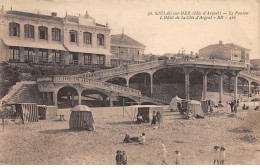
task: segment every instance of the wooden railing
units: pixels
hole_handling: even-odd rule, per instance
[[[105,82],[96,81],[91,79],[89,79],[85,77],[81,77],[65,75],[56,75],[55,77],[54,75],[52,81],[55,83],[68,83],[66,82],[73,83],[79,83],[85,86],[89,86],[97,88],[104,89],[108,91],[118,92],[121,93],[133,96],[141,97],[141,91],[134,89],[117,85]],[[42,80],[40,79],[39,81],[44,81],[44,79]]]

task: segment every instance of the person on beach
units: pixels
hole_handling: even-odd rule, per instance
[[[116,165],[121,165],[121,151],[119,150],[115,153],[117,153],[116,156]]]
[[[139,142],[139,144],[145,144],[145,133],[142,133],[140,137],[138,138]]]
[[[231,109],[231,112],[234,112],[233,108],[234,106],[234,102],[232,100],[229,104]]]
[[[160,144],[162,145],[162,149],[161,153],[162,151],[161,155],[162,159],[161,157],[162,161],[162,165],[167,165],[166,158],[167,152],[164,144]]]
[[[156,112],[154,110],[152,116],[153,117],[152,120],[151,125],[156,125],[156,119],[157,121],[156,116]]]
[[[127,165],[127,156],[125,152],[126,151],[122,151],[122,153],[120,159],[121,157],[120,161],[121,159],[121,164],[123,165]]]
[[[176,150],[175,153],[175,159],[176,157],[175,163],[176,165],[180,165],[180,160],[181,156],[182,156],[178,150]]]
[[[214,165],[217,164],[219,165],[219,146],[217,145],[215,146],[214,147],[214,153],[213,151],[214,155]]]
[[[225,148],[222,146],[220,149],[219,155],[219,159],[220,165],[224,165],[225,155]]]
[[[158,128],[160,128],[161,117],[161,113],[158,111],[157,110],[156,117],[156,118],[158,122]]]

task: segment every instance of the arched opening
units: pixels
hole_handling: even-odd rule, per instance
[[[240,94],[244,96],[247,96],[248,94],[249,89],[248,86],[249,88],[248,84],[249,84],[247,80],[245,78],[239,77],[238,78],[238,94]]]
[[[193,100],[201,100],[202,96],[203,86],[203,74],[201,72],[197,71],[192,71],[191,73],[190,71],[189,78],[189,85],[190,99]]]
[[[171,99],[176,96],[183,98],[185,98],[185,74],[182,68],[164,68],[156,71],[153,75],[153,97],[163,100],[168,101],[166,102],[170,103]]]
[[[125,78],[117,77],[110,79],[106,81],[106,82],[118,85],[122,86],[126,86],[127,83]]]
[[[64,87],[60,89],[59,90],[57,94],[58,108],[70,108],[75,106],[79,104],[78,97],[78,91],[74,88],[69,86],[65,86],[67,87]]]
[[[232,73],[228,72],[227,72],[223,74],[223,92],[226,93],[233,93],[234,91],[234,75]]]
[[[82,91],[81,96],[81,103],[82,105],[86,105],[90,107],[104,107],[109,106],[109,97],[105,94],[102,92],[95,90],[90,89]]]
[[[148,73],[139,73],[133,76],[129,79],[129,87],[132,88],[139,90],[140,90],[143,96],[147,96],[150,97],[151,95],[151,83],[150,74]]]
[[[259,83],[255,82],[251,82],[251,86],[250,91],[251,89],[251,94],[252,96],[257,95],[259,95]]]

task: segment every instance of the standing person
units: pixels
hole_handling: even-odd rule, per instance
[[[152,116],[153,117],[152,120],[151,125],[156,125],[156,112],[154,110]]]
[[[219,146],[217,145],[215,146],[214,147],[214,165],[217,163],[219,166]]]
[[[225,148],[223,146],[220,148],[219,157],[220,165],[224,165],[225,155]]]
[[[180,165],[180,160],[181,156],[182,156],[178,150],[176,150],[175,153],[176,159],[175,163],[177,164],[175,165]]]
[[[234,106],[234,102],[232,100],[229,104],[231,108],[231,112],[234,112],[233,108]]]
[[[116,165],[121,165],[121,151],[119,150],[115,153],[117,153],[116,156]]]
[[[161,117],[161,113],[158,111],[157,110],[156,116],[158,123],[158,128],[160,128]]]
[[[167,165],[166,158],[166,156],[167,152],[164,144],[160,144],[162,145],[162,152],[161,150],[162,154],[161,152],[162,161],[162,165],[165,165],[163,164]]]
[[[237,108],[239,105],[239,99],[237,99]]]
[[[122,165],[127,165],[127,156],[124,150],[123,152],[122,150],[121,159],[120,158]]]

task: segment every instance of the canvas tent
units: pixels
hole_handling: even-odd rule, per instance
[[[69,124],[70,129],[79,129],[93,131],[95,130],[94,123],[94,121],[91,110],[90,109],[88,106],[80,105],[78,105],[71,109],[70,121]]]
[[[258,111],[249,111],[246,116],[244,121],[242,125],[242,128],[255,132],[258,132],[259,134],[260,130],[260,112]]]
[[[55,118],[57,114],[57,106],[51,106],[41,105],[36,106],[38,107],[38,112],[40,121],[41,120],[51,120],[55,119]]]
[[[17,118],[21,119],[21,120],[23,124],[26,123],[38,122],[38,111],[37,104],[33,103],[19,103],[15,104],[11,104],[15,106],[16,116]]]
[[[194,117],[197,115],[203,116],[204,115],[202,110],[201,103],[198,101],[192,100],[188,102],[187,107],[187,112],[190,112],[191,111]]]
[[[161,123],[163,120],[163,108],[162,106],[152,105],[133,105],[135,106],[131,106],[131,108],[134,113],[134,117],[136,120],[138,116],[141,115],[144,121],[145,120],[147,122],[151,122],[152,120],[153,111],[157,112],[155,113],[160,112],[161,114]]]
[[[182,99],[177,96],[176,96],[173,98],[172,99],[169,106],[168,110],[171,111],[179,111],[178,106],[177,108],[178,102],[181,103]]]

